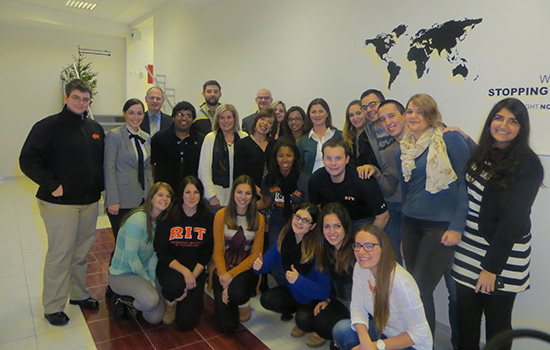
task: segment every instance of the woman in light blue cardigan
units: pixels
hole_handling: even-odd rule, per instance
[[[152,186],[143,204],[132,211],[123,222],[117,238],[115,250],[109,271],[109,285],[116,295],[115,306],[115,317],[119,322],[128,320],[127,308],[132,307],[142,312],[145,320],[153,324],[160,322],[164,315],[165,307],[159,284],[156,281],[156,268],[158,259],[153,247],[154,233],[157,221],[170,205],[173,192],[170,186],[166,183],[158,182]]]

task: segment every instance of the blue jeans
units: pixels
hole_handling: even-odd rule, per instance
[[[351,319],[345,319],[340,321],[334,326],[333,331],[333,338],[339,349],[344,350],[350,350],[354,347],[360,344],[357,332],[351,329]],[[374,320],[371,318],[369,321],[368,331],[370,337],[373,341],[378,339],[375,328]],[[414,350],[414,347],[408,347],[403,350]],[[382,335],[379,339],[386,339],[386,336]]]

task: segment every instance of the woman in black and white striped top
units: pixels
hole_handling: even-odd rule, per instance
[[[525,106],[519,99],[507,98],[497,103],[490,112],[483,128],[478,147],[474,152],[469,163],[466,177],[469,197],[469,207],[466,229],[461,242],[457,247],[452,274],[457,283],[459,335],[459,349],[479,349],[481,316],[485,313],[486,323],[486,337],[488,341],[500,332],[511,328],[511,316],[516,293],[529,289],[529,273],[531,230],[530,214],[531,208],[543,179],[543,169],[539,159],[529,146],[529,133],[530,129],[528,112]]]

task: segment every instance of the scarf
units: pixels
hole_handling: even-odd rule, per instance
[[[228,146],[225,140],[222,130],[218,129],[215,139],[213,148],[212,175],[212,180],[214,184],[227,188],[231,185],[229,183],[230,175],[229,171],[230,166],[229,161],[229,153]],[[234,138],[234,144],[241,138],[236,132]]]
[[[426,166],[426,183],[425,188],[429,193],[434,194],[449,188],[449,184],[456,180],[457,176],[453,169],[448,156],[445,142],[444,142],[441,129],[431,127],[424,132],[417,141],[414,140],[413,132],[409,132],[400,143],[402,168],[403,176],[406,183],[410,180],[412,171],[416,168],[415,161],[428,147]]]
[[[286,271],[290,270],[292,265],[294,265],[294,267],[302,276],[306,276],[310,271],[313,266],[313,259],[304,264],[301,263],[302,255],[301,249],[303,241],[303,238],[300,243],[296,243],[295,233],[291,230],[290,230],[283,240],[281,247],[281,253],[280,251],[282,266],[285,272]]]

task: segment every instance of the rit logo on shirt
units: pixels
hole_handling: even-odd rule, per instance
[[[192,232],[198,233],[197,234],[197,240],[203,240],[203,237],[206,231],[206,229],[205,228],[195,227],[196,228],[190,227],[185,227],[185,228],[177,226],[178,227],[173,227],[170,231],[169,241],[171,241],[177,239],[192,239]]]

